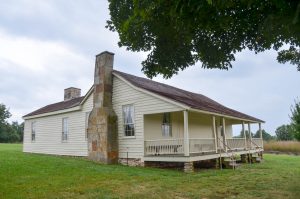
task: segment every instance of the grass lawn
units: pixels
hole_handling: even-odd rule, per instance
[[[300,156],[276,155],[265,155],[265,161],[260,164],[246,164],[236,170],[202,170],[199,172],[188,174],[179,171],[148,168],[138,168],[116,165],[103,165],[91,162],[82,158],[64,157],[21,153],[22,145],[16,144],[0,144],[0,198],[116,198],[224,198],[300,198]]]

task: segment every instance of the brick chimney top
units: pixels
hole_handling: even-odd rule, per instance
[[[113,56],[114,56],[114,53],[108,51],[104,51],[102,52],[97,55],[96,56],[96,57],[100,56],[104,54],[109,54]]]
[[[69,87],[69,88],[64,89],[64,101],[70,100],[81,96],[81,89],[73,87]]]

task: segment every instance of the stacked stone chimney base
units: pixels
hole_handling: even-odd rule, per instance
[[[112,83],[113,79],[112,75],[114,54],[109,52],[105,51],[96,56],[94,80],[93,107],[92,111],[89,116],[88,127],[88,158],[92,160],[97,161],[108,164],[114,164],[118,163],[118,144],[117,121],[117,117],[112,107]]]
[[[90,115],[89,119],[88,140],[88,149],[89,153],[88,156],[90,160],[99,161],[103,163],[110,164],[114,164],[118,163],[118,153],[117,130],[117,117],[113,110],[105,107],[101,107],[93,110]]]

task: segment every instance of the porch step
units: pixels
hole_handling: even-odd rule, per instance
[[[237,164],[236,160],[233,160],[229,158],[225,158],[227,159],[224,159],[223,163],[225,167],[225,168],[232,169],[233,167],[236,168],[242,165],[238,163]]]
[[[258,163],[262,162],[262,161],[261,157],[257,156],[259,157],[253,157],[252,155],[252,162],[254,163]]]

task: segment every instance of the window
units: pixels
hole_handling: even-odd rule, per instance
[[[171,117],[170,115],[172,114],[168,113],[164,113],[163,115],[162,128],[162,136],[165,137],[171,137],[172,135],[171,121]]]
[[[124,135],[127,136],[133,136],[135,135],[134,124],[134,109],[133,105],[126,105],[122,107],[123,111],[123,115],[124,131]]]
[[[88,139],[88,121],[90,113],[91,112],[86,112],[85,117],[85,138]]]
[[[64,141],[68,140],[68,118],[63,118],[62,123],[62,141]]]
[[[36,122],[32,122],[31,125],[31,141],[35,141],[36,135]]]

